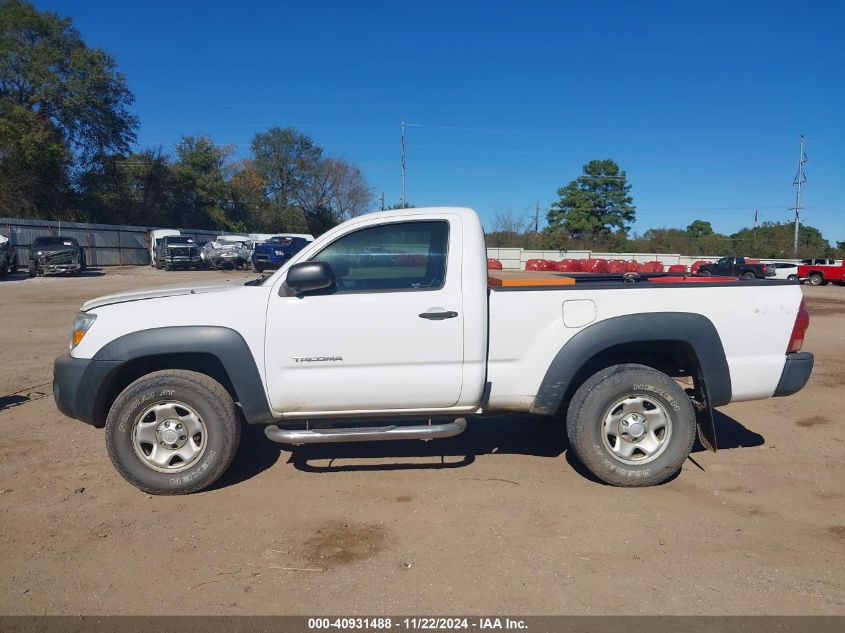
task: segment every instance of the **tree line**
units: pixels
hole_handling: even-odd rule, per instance
[[[373,200],[373,192],[358,167],[344,159],[325,155],[324,150],[306,135],[292,128],[274,127],[254,134],[249,158],[236,159],[233,146],[215,144],[209,136],[183,135],[172,156],[160,148],[132,151],[140,121],[129,110],[135,98],[110,54],[87,46],[69,18],[38,10],[24,0],[4,0],[0,6],[0,215],[48,219],[264,232],[289,231],[319,234],[343,220],[366,211]]]
[[[583,174],[557,191],[559,198],[546,213],[547,226],[541,231],[530,230],[527,217],[507,208],[498,211],[486,236],[488,247],[517,247],[540,250],[591,250],[601,252],[657,252],[707,256],[725,255],[729,254],[762,258],[791,258],[793,254],[794,227],[792,223],[766,222],[755,228],[744,228],[730,235],[717,233],[709,221],[696,219],[684,229],[670,228],[651,228],[641,236],[631,236],[631,224],[635,221],[636,213],[626,173],[612,159],[591,161],[583,166]],[[816,228],[803,224],[799,226],[798,257],[845,257],[845,242],[838,242],[834,248]]]

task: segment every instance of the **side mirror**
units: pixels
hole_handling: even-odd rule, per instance
[[[305,262],[293,265],[288,271],[285,284],[296,294],[303,294],[320,290],[324,290],[334,288],[335,284],[335,277],[331,266],[325,262],[313,262]]]

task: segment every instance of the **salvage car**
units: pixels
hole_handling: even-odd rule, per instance
[[[280,268],[287,260],[300,251],[312,241],[302,236],[279,235],[270,238],[264,243],[256,245],[252,255],[252,266],[254,271],[261,272],[267,270]]]
[[[51,236],[47,237],[37,237],[29,247],[28,271],[31,278],[40,275],[63,273],[78,274],[86,268],[85,254],[76,239],[71,237]]]
[[[16,273],[18,268],[17,261],[17,253],[15,248],[9,239],[4,236],[0,235],[0,277],[4,276],[8,273]]]
[[[809,318],[798,283],[777,280],[741,282],[734,278],[675,277],[660,273],[569,277],[556,273],[524,280],[488,278],[484,232],[478,215],[470,208],[401,209],[356,217],[332,229],[295,255],[277,273],[241,284],[191,285],[126,292],[87,301],[72,322],[69,352],[55,360],[53,394],[60,412],[105,429],[106,448],[115,468],[129,483],[150,494],[183,494],[205,489],[227,469],[237,450],[243,422],[263,426],[267,439],[290,445],[381,440],[431,439],[456,435],[467,429],[466,417],[508,412],[555,416],[576,457],[597,479],[618,486],[647,486],[667,481],[682,469],[697,435],[711,451],[718,447],[711,409],[734,402],[792,395],[804,387],[813,369],[813,354],[801,351]],[[396,257],[379,257],[380,265],[358,266],[360,254],[396,252]]]
[[[158,239],[155,261],[157,267],[168,271],[179,268],[186,269],[201,269],[203,261],[200,255],[200,249],[193,239],[183,235],[170,235]]]
[[[238,267],[239,255],[239,249],[242,242],[218,238],[218,239],[207,243],[203,248],[202,258],[207,268],[216,269],[233,268]]]

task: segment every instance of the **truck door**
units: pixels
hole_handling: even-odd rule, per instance
[[[461,217],[431,220],[429,216],[408,216],[369,223],[345,233],[308,259],[330,263],[338,285],[329,293],[300,296],[279,296],[279,282],[268,303],[265,352],[268,391],[272,407],[280,413],[445,408],[457,404],[462,386],[464,327],[461,285]]]

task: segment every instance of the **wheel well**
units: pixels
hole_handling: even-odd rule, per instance
[[[818,270],[812,270],[808,271],[808,276],[818,275],[824,278],[824,275],[822,271]]]
[[[136,358],[126,362],[110,375],[100,388],[95,402],[94,413],[95,426],[104,426],[111,405],[121,392],[130,384],[139,378],[153,372],[168,369],[182,369],[204,374],[214,379],[224,387],[234,400],[238,401],[236,391],[221,361],[215,355],[204,353],[174,353],[176,354],[156,355]]]
[[[691,378],[693,388],[698,399],[700,399],[700,379],[702,372],[696,352],[688,342],[677,340],[667,341],[642,341],[625,343],[609,347],[597,353],[586,361],[572,379],[562,400],[560,412],[565,412],[574,393],[584,382],[596,373],[611,366],[630,363],[648,366],[673,378]]]

